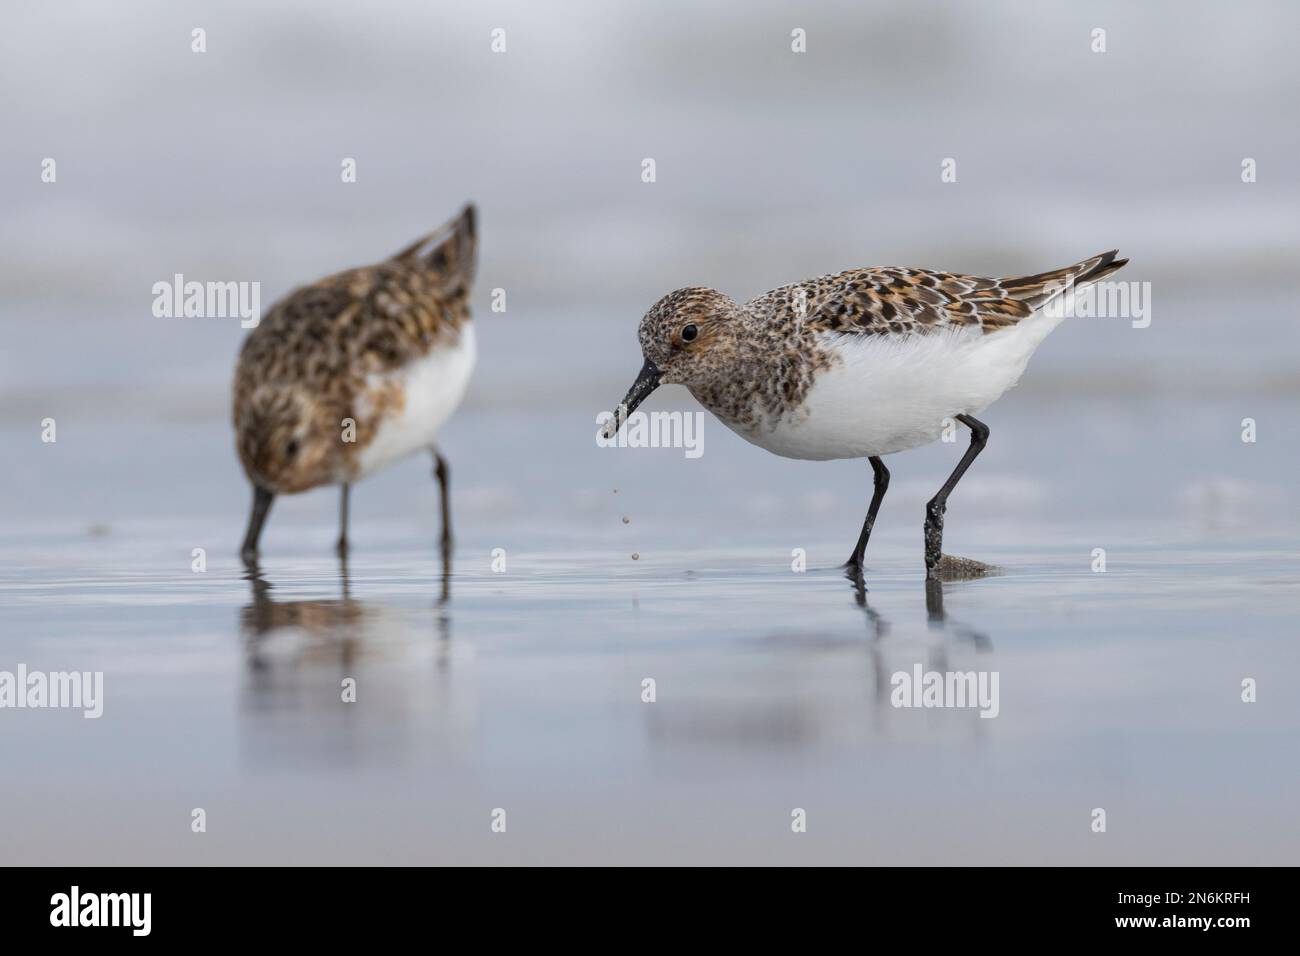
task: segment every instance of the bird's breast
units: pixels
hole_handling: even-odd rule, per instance
[[[827,336],[821,343],[833,359],[819,364],[796,400],[773,404],[758,391],[743,414],[718,414],[725,425],[752,443],[784,457],[811,460],[854,458],[889,454],[917,447],[940,438],[947,420],[983,409],[1014,383],[1024,366],[1025,350],[1016,348],[1014,329],[988,336],[963,332],[910,336]]]
[[[352,478],[362,478],[416,451],[433,448],[439,431],[461,402],[476,360],[476,345],[472,323],[461,326],[456,342],[437,344],[426,354],[393,371],[367,377],[356,400],[357,434],[364,442],[352,457]]]

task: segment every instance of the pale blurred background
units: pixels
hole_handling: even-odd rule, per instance
[[[478,292],[482,362],[467,406],[551,410],[548,438],[588,447],[589,418],[621,396],[637,365],[634,324],[658,295],[685,284],[710,284],[743,299],[781,283],[864,264],[904,264],[995,275],[1040,271],[1116,246],[1133,260],[1120,278],[1152,283],[1153,326],[1139,331],[1121,319],[1080,321],[1053,336],[1020,388],[1049,404],[1080,394],[1126,408],[1154,398],[1213,400],[1176,418],[1198,445],[1299,391],[1297,103],[1300,69],[1291,44],[1300,13],[1283,3],[1238,4],[1230,14],[1178,4],[792,4],[655,4],[297,3],[133,4],[128,14],[93,3],[11,9],[0,47],[6,145],[2,163],[0,417],[11,427],[52,415],[67,428],[129,418],[161,425],[225,420],[229,374],[243,331],[235,320],[154,320],[151,285],[181,271],[188,279],[261,281],[263,309],[288,289],[331,271],[381,258],[447,218],[467,198],[479,202],[484,240]],[[4,506],[20,517],[51,482],[49,463],[24,441]],[[132,507],[116,481],[77,495],[110,518],[157,507],[152,493]],[[1219,494],[1241,495],[1202,447],[1195,475],[1153,506],[1200,494],[1196,482],[1224,478]],[[1288,414],[1261,428],[1262,445],[1296,433]],[[506,289],[507,314],[487,312],[491,288]],[[58,161],[58,184],[40,182],[43,158]],[[357,160],[358,182],[340,182],[342,158]],[[958,182],[940,182],[940,162],[957,159]],[[206,29],[207,53],[190,52],[193,27]],[[1258,162],[1258,182],[1240,181],[1244,157]],[[507,53],[491,53],[491,30],[505,29]],[[643,158],[656,159],[657,183],[641,182]],[[794,28],[806,30],[807,53],[790,52]],[[1092,53],[1094,28],[1106,29],[1106,53]],[[213,495],[239,486],[232,466]],[[659,403],[691,407],[679,389]],[[717,428],[715,446],[738,441]]]
[[[23,862],[194,860],[187,809],[217,791],[243,816],[207,860],[330,858],[313,836],[323,826],[350,859],[429,861],[399,799],[407,786],[446,789],[445,838],[454,858],[481,861],[479,802],[538,800],[532,843],[492,846],[499,859],[789,860],[788,806],[838,805],[838,830],[810,830],[811,860],[994,862],[1294,862],[1296,766],[1275,756],[1300,725],[1293,696],[1297,599],[1300,193],[1300,9],[1277,1],[1203,7],[1182,3],[421,3],[285,2],[11,5],[0,33],[0,413],[5,661],[107,669],[109,703],[91,741],[82,722],[39,713],[0,727],[16,767],[44,785],[0,788],[8,815],[30,824],[12,855]],[[871,489],[865,463],[811,464],[774,460],[707,420],[705,455],[595,448],[595,415],[620,398],[640,364],[634,326],[653,300],[679,285],[710,284],[741,299],[814,274],[878,263],[1002,275],[1042,271],[1115,246],[1133,261],[1117,278],[1152,283],[1152,321],[1071,319],[1042,346],[1020,387],[987,412],[992,442],[949,504],[948,545],[1011,567],[1011,575],[957,588],[947,606],[990,639],[1010,705],[975,731],[868,715],[864,620],[846,585],[824,570],[848,555]],[[483,250],[475,299],[481,362],[463,410],[446,430],[460,537],[452,617],[429,617],[436,512],[427,461],[402,463],[354,493],[352,594],[368,611],[338,615],[340,583],[330,558],[336,503],[330,490],[278,502],[263,541],[276,596],[301,600],[287,693],[246,633],[252,597],[234,558],[248,499],[229,436],[228,383],[243,331],[236,319],[154,319],[151,285],[171,279],[261,282],[263,307],[305,280],[384,257],[446,219],[468,198],[479,203]],[[873,546],[872,600],[906,651],[933,639],[919,584],[921,506],[950,470],[958,449],[939,444],[899,458]],[[335,725],[334,670],[317,671],[321,616],[405,659],[453,661],[451,688],[399,667],[394,709]],[[1088,844],[1086,811],[1107,799],[1128,809],[1122,841]],[[676,673],[678,708],[646,712],[636,695],[644,673]],[[1235,701],[1246,673],[1279,675],[1254,712]],[[86,799],[131,807],[114,824],[86,814]],[[488,555],[499,546],[511,554],[511,574],[492,575]],[[674,388],[646,408],[695,407]],[[788,573],[797,546],[821,578]],[[192,548],[209,551],[208,578],[190,573]],[[1089,573],[1094,548],[1108,549],[1110,576]],[[436,653],[420,641],[447,625],[453,636]],[[719,800],[738,810],[725,826],[706,811]],[[58,443],[39,442],[44,417],[57,419]],[[506,289],[506,314],[488,311],[492,288]],[[41,183],[43,158],[57,160],[58,183]],[[206,29],[207,53],[190,52],[193,28]],[[694,596],[680,585],[686,570],[705,576]],[[1241,442],[1242,419],[1257,421],[1258,442]],[[339,181],[346,157],[357,160],[358,182]],[[1257,161],[1258,182],[1242,183],[1242,159]],[[806,30],[807,53],[791,52],[792,29]],[[957,183],[939,180],[947,157],[957,160]],[[285,831],[284,800],[306,814]],[[748,826],[766,813],[772,844]]]

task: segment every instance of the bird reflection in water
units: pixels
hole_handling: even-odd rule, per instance
[[[949,670],[948,656],[949,642],[944,638],[951,636],[960,641],[969,641],[978,654],[992,651],[992,642],[986,634],[963,623],[950,621],[944,606],[946,581],[929,576],[924,582],[927,622],[931,631],[939,635],[940,640],[930,643],[927,648],[927,670],[942,672]],[[869,651],[872,663],[874,696],[878,702],[888,703],[891,687],[891,679],[894,669],[887,666],[881,646],[890,630],[889,622],[868,602],[868,590],[860,567],[847,567],[844,572],[853,589],[855,602],[866,614],[869,639]]]
[[[773,752],[804,750],[830,738],[851,739],[862,732],[862,687],[865,679],[877,732],[891,727],[893,675],[904,667],[910,672],[918,653],[924,653],[928,670],[947,671],[949,653],[960,655],[963,643],[981,654],[992,650],[992,642],[985,633],[949,618],[944,606],[945,589],[954,583],[934,578],[924,581],[925,619],[930,638],[916,639],[926,631],[913,625],[912,615],[897,628],[870,601],[861,571],[845,570],[857,607],[865,616],[867,631],[865,643],[860,632],[840,621],[820,630],[816,625],[768,631],[738,645],[756,654],[727,658],[721,672],[711,676],[706,670],[716,659],[701,655],[701,670],[693,673],[698,686],[708,691],[685,697],[678,688],[671,707],[648,707],[641,710],[647,738],[665,753],[701,750]],[[861,656],[865,648],[868,658],[864,668]]]
[[[250,583],[252,600],[241,609],[239,624],[254,697],[281,700],[289,696],[298,698],[306,675],[312,685],[326,678],[334,689],[322,702],[337,703],[339,682],[369,664],[382,664],[405,654],[421,643],[420,627],[411,625],[409,612],[402,609],[353,599],[347,557],[339,560],[340,597],[333,599],[276,600],[272,583],[265,577],[256,559],[245,563],[245,579]],[[450,666],[450,562],[444,559],[433,619],[436,641],[433,658],[437,671],[445,675]],[[328,671],[335,671],[336,677],[328,678]]]

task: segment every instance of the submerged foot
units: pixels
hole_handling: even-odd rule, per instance
[[[927,578],[942,581],[968,580],[1000,573],[1003,569],[997,566],[988,564],[972,559],[945,554],[941,554],[936,561],[927,560]]]

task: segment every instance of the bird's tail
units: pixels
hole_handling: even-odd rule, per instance
[[[439,283],[451,294],[467,296],[472,287],[477,267],[477,240],[476,209],[473,203],[468,203],[457,217],[393,256],[394,260],[410,264],[438,278]]]
[[[1001,278],[998,284],[1010,297],[1023,302],[1036,311],[1058,296],[1105,279],[1128,263],[1128,259],[1118,259],[1118,250],[1112,250],[1059,269],[1030,276]]]

